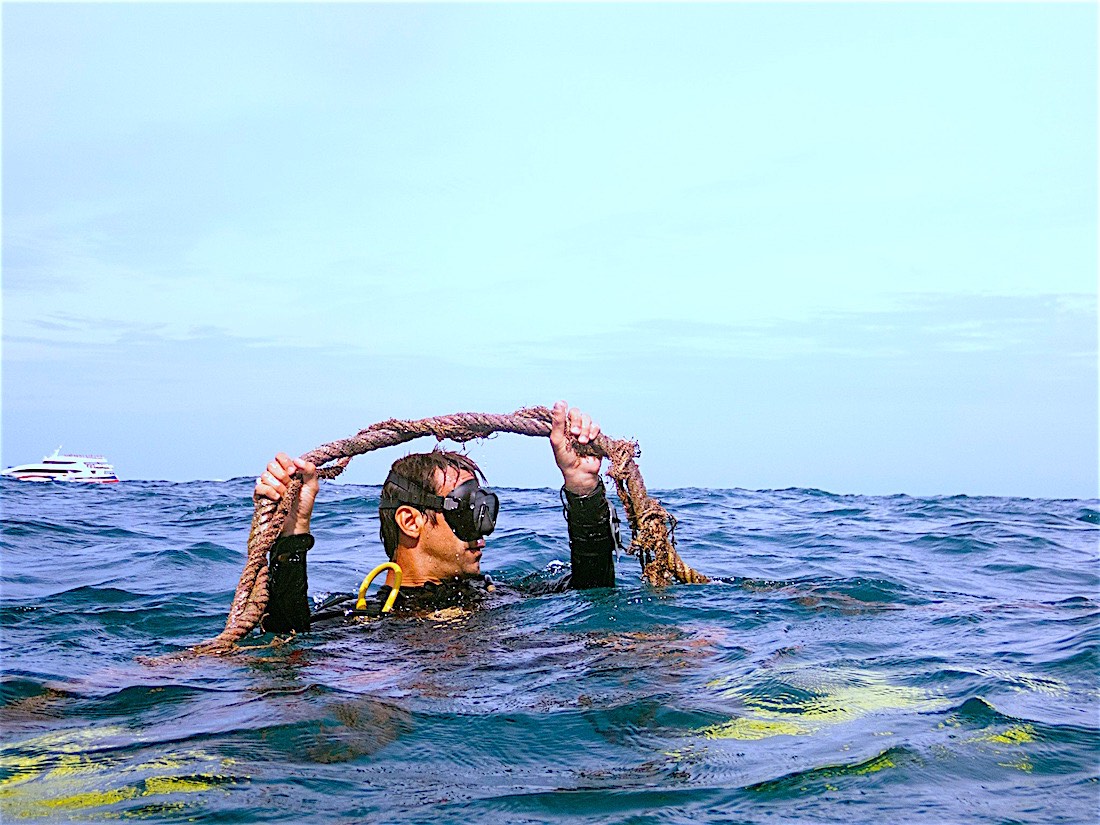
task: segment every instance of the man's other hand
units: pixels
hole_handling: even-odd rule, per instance
[[[286,453],[279,453],[269,464],[266,469],[257,480],[254,493],[256,497],[262,497],[278,502],[285,493],[292,476],[300,474],[303,482],[300,494],[292,506],[282,530],[282,535],[310,533],[311,514],[319,487],[315,464],[298,459],[291,459]]]
[[[567,434],[571,434],[581,445],[594,441],[600,432],[599,425],[587,414],[576,408],[570,408],[565,401],[558,401],[553,406],[550,439],[557,464],[562,473],[566,490],[576,495],[583,496],[592,493],[598,485],[602,459],[596,456],[581,456],[577,454]]]

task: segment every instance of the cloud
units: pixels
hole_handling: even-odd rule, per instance
[[[980,353],[1010,357],[1025,355],[1096,359],[1096,296],[1086,295],[1006,296],[912,294],[893,297],[891,307],[874,311],[823,311],[801,319],[781,319],[718,323],[669,318],[632,322],[613,334],[591,333],[566,339],[544,336],[519,342],[513,350],[513,358],[547,363],[639,357],[662,360],[688,358],[775,360],[827,355],[851,359],[932,358],[953,354]]]

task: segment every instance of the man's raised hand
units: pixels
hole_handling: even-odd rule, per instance
[[[557,464],[562,473],[566,490],[576,495],[583,496],[592,493],[599,484],[599,476],[602,459],[596,456],[581,456],[577,454],[565,433],[570,433],[581,445],[594,441],[600,432],[600,427],[589,415],[576,408],[570,408],[565,401],[558,401],[553,406],[550,439]]]
[[[309,533],[311,516],[319,485],[314,464],[297,459],[291,459],[286,453],[279,453],[269,464],[256,483],[254,495],[278,502],[285,493],[292,476],[300,474],[302,479],[302,487],[297,501],[293,503],[283,528],[282,535]]]

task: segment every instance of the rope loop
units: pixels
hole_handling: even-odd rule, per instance
[[[710,580],[687,565],[676,552],[672,538],[676,520],[648,493],[635,460],[641,456],[637,441],[612,439],[602,434],[585,446],[573,440],[573,447],[580,455],[597,455],[610,459],[608,474],[626,511],[633,537],[629,551],[640,558],[643,579],[657,587],[673,582],[704,583]],[[462,413],[408,421],[391,418],[371,425],[348,438],[325,444],[300,456],[318,467],[318,478],[330,480],[340,475],[354,456],[428,436],[461,443],[502,432],[546,438],[551,430],[551,412],[544,406],[524,407],[509,415]],[[219,635],[190,649],[189,655],[224,654],[236,649],[236,643],[259,625],[268,603],[268,556],[301,489],[301,480],[295,475],[278,503],[254,495],[254,512],[247,548],[247,558],[223,629]]]

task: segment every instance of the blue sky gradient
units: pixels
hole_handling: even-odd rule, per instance
[[[109,455],[125,478],[223,478],[257,473],[276,448],[298,453],[382,419],[469,410],[502,411],[564,397],[590,410],[611,434],[639,438],[650,486],[807,487],[859,493],[1097,496],[1097,12],[1094,4],[460,4],[3,5],[3,463],[34,461],[56,446]],[[556,485],[548,446],[503,436],[470,448],[498,485]],[[347,479],[377,484],[395,451],[356,460]]]

